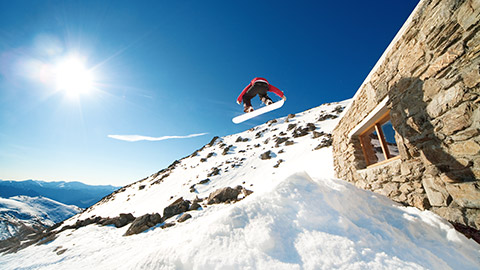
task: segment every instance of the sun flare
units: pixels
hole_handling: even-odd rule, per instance
[[[90,92],[93,88],[93,84],[94,80],[91,70],[86,67],[84,62],[80,57],[74,56],[69,56],[60,61],[56,66],[54,73],[57,90],[65,91],[67,95],[72,96],[76,96]]]

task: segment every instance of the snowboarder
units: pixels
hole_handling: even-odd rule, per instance
[[[244,112],[246,113],[254,111],[254,110],[251,104],[251,99],[258,94],[262,102],[267,106],[273,103],[271,99],[267,94],[267,90],[276,94],[284,100],[287,100],[283,92],[274,86],[270,84],[265,78],[256,77],[245,87],[237,99],[237,103],[240,104],[243,100],[244,106]]]

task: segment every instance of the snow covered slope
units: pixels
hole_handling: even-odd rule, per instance
[[[58,222],[60,222],[80,212],[82,209],[76,206],[66,205],[44,197],[15,196],[10,198],[0,198],[0,240],[4,240],[17,234],[22,231],[25,232],[31,232],[51,226]]]
[[[323,105],[308,111],[274,120],[241,133],[214,139],[207,145],[159,172],[115,192],[84,212],[73,217],[54,230],[38,245],[32,245],[15,253],[0,256],[1,269],[190,269],[410,269],[477,269],[480,264],[480,246],[456,232],[450,224],[433,213],[402,206],[380,195],[359,189],[348,183],[334,178],[329,135],[348,100],[340,103]],[[214,197],[221,188],[238,186],[254,192],[240,193],[239,198],[228,203],[215,203]],[[191,206],[199,202],[195,210],[188,211],[182,210],[170,216],[171,207],[184,203]],[[123,226],[121,214],[131,214],[137,218],[133,223]],[[141,233],[128,234],[138,224],[144,226]],[[158,214],[165,218],[159,221]]]

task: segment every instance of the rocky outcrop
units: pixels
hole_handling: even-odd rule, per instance
[[[220,174],[221,170],[221,169],[217,167],[213,167],[211,170],[211,171],[208,175],[207,173],[207,177],[212,177]]]
[[[113,225],[117,228],[119,228],[123,227],[132,222],[136,219],[135,218],[131,213],[126,214],[122,213],[117,217],[111,218],[103,218],[99,220],[99,224],[104,225],[102,226]]]
[[[332,114],[322,114],[318,119],[317,121],[320,121],[318,122],[322,121],[338,118],[338,115]]]
[[[265,160],[271,159],[273,155],[273,152],[269,150],[265,152],[260,155],[260,159]]]
[[[192,203],[189,208],[188,211],[192,211],[197,210],[202,208],[203,207],[199,204],[204,200],[198,198],[197,196],[192,202]]]
[[[152,214],[146,214],[135,219],[128,229],[125,234],[125,236],[127,236],[140,233],[147,230],[148,229],[153,227],[162,222],[162,218],[161,218],[160,214],[156,213]]]
[[[234,145],[230,145],[225,148],[224,149],[222,153],[222,155],[227,155],[229,152],[231,148],[232,150],[233,146]]]
[[[207,204],[211,205],[212,204],[226,203],[235,202],[239,200],[238,195],[243,194],[245,198],[247,196],[254,192],[248,190],[241,186],[234,187],[236,188],[227,187],[219,189],[211,193],[207,199]]]
[[[318,150],[323,148],[325,147],[329,147],[331,146],[333,142],[331,134],[326,134],[325,137],[322,138],[319,145],[318,146],[314,148],[314,150]]]
[[[165,208],[164,207],[163,216],[164,220],[166,220],[169,218],[182,213],[188,210],[190,205],[190,202],[183,199],[183,197],[181,197]]]
[[[191,218],[193,217],[190,214],[186,213],[184,213],[184,215],[183,213],[177,221],[180,223],[182,223]]]
[[[235,142],[237,143],[240,142],[247,142],[250,140],[247,138],[242,138],[240,135],[236,140]]]
[[[283,143],[289,140],[289,137],[278,137],[275,139],[275,143],[276,141],[275,147],[278,147]]]

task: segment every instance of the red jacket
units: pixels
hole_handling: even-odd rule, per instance
[[[238,97],[237,100],[238,103],[242,102],[243,98],[244,95],[253,84],[257,81],[262,81],[266,82],[269,86],[268,92],[269,91],[274,93],[277,95],[282,98],[284,97],[284,93],[280,90],[274,86],[270,84],[269,83],[265,78],[257,77],[256,77],[246,86]]]

